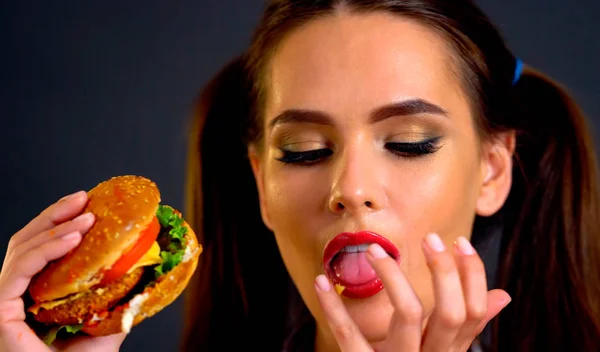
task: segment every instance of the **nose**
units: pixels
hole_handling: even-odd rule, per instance
[[[335,168],[331,191],[328,203],[329,210],[335,213],[342,213],[346,212],[354,214],[362,212],[375,212],[381,209],[385,206],[386,198],[384,186],[377,171],[376,158],[363,148],[356,150],[347,150],[343,156],[338,159]]]

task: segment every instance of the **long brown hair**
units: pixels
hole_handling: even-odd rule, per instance
[[[229,350],[240,341],[245,347],[269,351],[280,350],[294,309],[302,309],[279,254],[274,238],[261,221],[255,184],[247,156],[247,143],[260,143],[263,119],[262,112],[267,86],[266,69],[277,46],[290,31],[315,18],[331,14],[341,8],[356,12],[385,11],[418,21],[430,27],[447,40],[464,89],[471,98],[472,110],[481,140],[493,138],[497,132],[515,130],[517,135],[512,190],[503,208],[492,217],[475,219],[472,242],[481,243],[496,230],[500,230],[499,263],[493,286],[505,289],[514,299],[492,323],[494,334],[491,350],[506,351],[600,350],[600,197],[598,173],[593,142],[584,116],[563,87],[528,66],[515,85],[513,81],[517,60],[507,47],[498,31],[472,1],[464,0],[338,0],[273,0],[267,6],[248,53],[228,64],[207,87],[200,99],[190,145],[188,218],[193,218],[205,248],[196,276],[187,293],[186,328],[183,345],[186,351]]]

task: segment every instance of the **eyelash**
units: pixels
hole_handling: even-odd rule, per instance
[[[440,148],[438,144],[440,137],[435,137],[430,139],[423,141],[415,143],[402,143],[390,142],[386,143],[386,148],[395,154],[404,157],[416,157],[434,153]]]
[[[412,158],[435,153],[439,148],[437,143],[441,137],[436,137],[424,141],[413,143],[405,143],[389,142],[385,144],[385,147],[392,153],[400,157],[408,158]],[[276,159],[286,164],[297,164],[308,165],[313,164],[333,154],[333,150],[326,148],[299,152],[294,152],[281,149],[283,156]]]
[[[283,152],[283,156],[277,159],[278,160],[286,164],[312,164],[322,159],[332,155],[333,151],[328,148],[322,148],[324,149],[319,149],[302,152],[293,152],[282,149],[280,150]]]

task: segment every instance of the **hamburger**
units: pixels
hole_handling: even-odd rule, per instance
[[[183,219],[181,213],[169,206],[160,204],[161,198],[157,185],[149,179],[139,176],[127,175],[112,178],[99,184],[88,192],[88,202],[84,211],[95,214],[95,223],[87,233],[83,234],[80,244],[62,257],[50,263],[32,278],[28,290],[30,304],[26,310],[32,327],[48,345],[56,339],[79,334],[102,336],[122,332],[129,333],[131,329],[145,319],[151,317],[173,302],[183,291],[195,271],[202,246],[198,243],[195,233]]]

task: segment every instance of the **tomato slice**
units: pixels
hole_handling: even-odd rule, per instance
[[[159,235],[160,229],[160,223],[155,215],[153,219],[146,229],[141,232],[138,242],[134,245],[118,259],[110,269],[104,272],[103,278],[101,282],[102,286],[121,277],[126,274],[128,270],[148,252]]]

